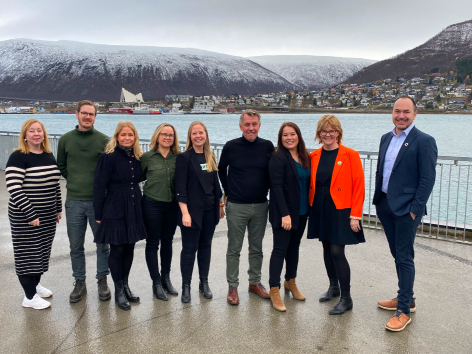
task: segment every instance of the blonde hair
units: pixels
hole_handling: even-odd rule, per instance
[[[342,141],[343,133],[343,132],[340,121],[339,120],[335,115],[323,115],[318,122],[315,137],[315,141],[321,144],[322,142],[321,135],[320,137],[320,132],[325,129],[327,125],[331,125],[331,127],[339,133],[337,139],[338,143]]]
[[[206,139],[203,147],[205,158],[207,165],[207,172],[219,171],[216,164],[216,159],[214,154],[211,149],[210,144],[208,133],[207,129],[203,122],[199,121],[195,121],[190,124],[188,131],[187,141],[186,146],[186,151],[187,151],[193,148],[193,144],[191,140],[191,136],[192,130],[195,125],[201,125],[204,130],[206,135]]]
[[[161,132],[164,127],[171,127],[173,130],[174,137],[174,141],[171,147],[170,148],[173,154],[177,154],[180,150],[179,142],[178,139],[177,132],[174,126],[168,123],[162,123],[157,127],[152,136],[150,142],[149,146],[151,150],[156,151],[158,148],[158,139]]]
[[[44,136],[44,140],[41,144],[41,149],[47,153],[51,153],[52,151],[50,146],[47,132],[44,126],[40,121],[33,118],[30,118],[25,121],[22,126],[19,137],[19,147],[14,149],[14,151],[21,151],[21,153],[26,154],[30,153],[29,147],[26,141],[26,134],[27,130],[31,127],[31,125],[35,123],[39,123],[43,131]]]
[[[112,137],[108,143],[105,148],[105,153],[110,153],[114,152],[116,147],[118,144],[118,140],[117,138],[123,128],[126,127],[130,128],[133,132],[135,137],[133,148],[133,153],[138,161],[143,154],[142,149],[139,143],[139,138],[137,130],[131,121],[120,121],[118,124]]]

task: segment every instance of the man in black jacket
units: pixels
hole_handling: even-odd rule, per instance
[[[247,110],[240,116],[240,126],[243,136],[227,142],[223,148],[218,168],[220,178],[225,194],[226,211],[228,227],[227,269],[227,279],[229,286],[227,301],[233,305],[240,304],[237,289],[239,282],[239,260],[246,228],[248,232],[249,252],[249,290],[263,298],[270,298],[269,294],[261,283],[261,270],[263,258],[262,243],[267,223],[268,206],[267,197],[269,186],[268,163],[270,154],[274,147],[272,142],[258,137],[258,133],[261,125],[259,112],[253,110]]]

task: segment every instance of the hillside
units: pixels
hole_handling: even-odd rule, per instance
[[[472,20],[452,25],[447,28],[423,44],[396,57],[378,62],[360,71],[347,80],[351,83],[365,83],[381,79],[401,77],[411,77],[420,76],[431,72],[432,69],[438,68],[441,73],[456,69],[455,60],[463,58],[472,57]]]
[[[194,95],[232,93],[246,94],[258,92],[284,91],[292,86],[288,81],[248,59],[198,49],[102,45],[67,41],[54,42],[25,39],[14,39],[0,42],[0,92],[1,96],[51,100],[69,100],[73,101],[87,98],[98,101],[118,101],[122,86],[134,93],[142,92],[145,101],[169,94],[189,94]]]
[[[313,89],[326,88],[340,83],[363,68],[376,62],[377,61],[366,59],[319,56],[291,55],[276,55],[274,56],[257,56],[248,58],[279,75],[294,84],[294,89]]]

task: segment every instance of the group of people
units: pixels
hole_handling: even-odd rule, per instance
[[[226,214],[228,243],[226,257],[227,303],[238,306],[239,271],[240,255],[246,231],[249,245],[248,291],[271,301],[274,310],[285,312],[286,308],[280,294],[282,269],[285,261],[284,288],[296,300],[306,300],[296,283],[300,243],[306,228],[308,238],[321,240],[329,287],[318,301],[325,302],[339,298],[338,303],[329,311],[329,315],[340,315],[353,308],[350,287],[351,270],[345,254],[345,246],[365,242],[362,223],[365,184],[362,163],[358,152],[342,144],[343,132],[339,119],[333,115],[323,115],[317,125],[315,140],[323,146],[309,154],[299,128],[294,122],[284,122],[280,128],[275,149],[271,141],[260,138],[261,116],[256,110],[245,110],[238,123],[243,136],[225,143],[218,162],[212,150],[207,129],[203,122],[193,121],[188,130],[185,151],[181,152],[176,129],[169,123],[161,123],[152,135],[149,151],[143,154],[135,126],[129,121],[120,121],[111,139],[94,128],[97,109],[91,101],[79,101],[76,113],[78,125],[59,139],[56,164],[44,125],[34,118],[24,122],[19,139],[19,147],[11,154],[5,171],[7,188],[11,195],[9,205],[16,272],[24,291],[23,306],[38,309],[50,308],[51,291],[40,284],[41,275],[48,270],[52,241],[63,212],[59,182],[61,175],[67,180],[65,209],[74,283],[70,303],[79,302],[87,292],[84,247],[88,221],[96,243],[98,296],[100,300],[109,300],[111,296],[106,277],[110,272],[114,283],[114,299],[120,309],[131,310],[130,303],[141,301],[130,289],[129,276],[133,261],[135,243],[146,239],[145,257],[155,297],[166,302],[169,295],[179,295],[170,278],[174,234],[178,225],[181,231],[182,245],[180,265],[182,279],[181,302],[191,302],[191,282],[196,257],[200,281],[199,290],[204,298],[211,299],[212,295],[208,280],[213,236],[218,223]],[[434,185],[437,150],[435,140],[415,127],[413,123],[417,113],[415,101],[405,95],[396,101],[392,117],[395,128],[381,138],[374,199],[378,216],[384,228],[397,271],[399,289],[397,298],[377,303],[380,308],[397,311],[385,327],[391,331],[402,331],[411,321],[411,313],[416,309],[413,296],[414,266],[413,245],[417,227],[426,211],[425,206]],[[273,246],[269,267],[269,292],[262,283],[263,241],[268,218],[272,226]],[[145,180],[142,192],[139,184]]]

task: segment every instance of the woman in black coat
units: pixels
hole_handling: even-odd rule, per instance
[[[132,293],[128,285],[128,278],[133,261],[135,242],[147,238],[141,210],[141,193],[139,185],[141,170],[140,158],[142,153],[136,128],[130,121],[120,121],[112,138],[105,148],[105,152],[100,156],[95,170],[94,183],[94,208],[96,221],[100,224],[93,242],[110,244],[109,267],[115,286],[115,301],[122,310],[131,310],[129,302],[139,302],[139,298]]]
[[[221,201],[222,194],[218,178],[216,160],[210,146],[207,129],[202,122],[196,121],[191,123],[188,132],[186,151],[177,156],[175,184],[176,198],[180,207],[178,221],[181,231],[182,238],[181,269],[183,284],[181,302],[186,303],[191,302],[190,287],[196,253],[198,261],[200,280],[199,290],[205,298],[212,299],[212,294],[208,284],[208,277],[211,255],[211,247],[213,235],[220,218],[224,217],[224,205]]]
[[[273,248],[270,262],[269,277],[271,305],[278,311],[285,312],[286,308],[280,296],[280,277],[285,259],[286,269],[284,287],[286,292],[291,292],[294,298],[303,301],[306,297],[298,290],[295,280],[297,272],[300,242],[306,226],[309,208],[308,201],[308,195],[310,179],[310,160],[300,130],[296,124],[291,122],[282,123],[278,136],[278,145],[269,162],[270,190],[269,217],[273,230]]]

